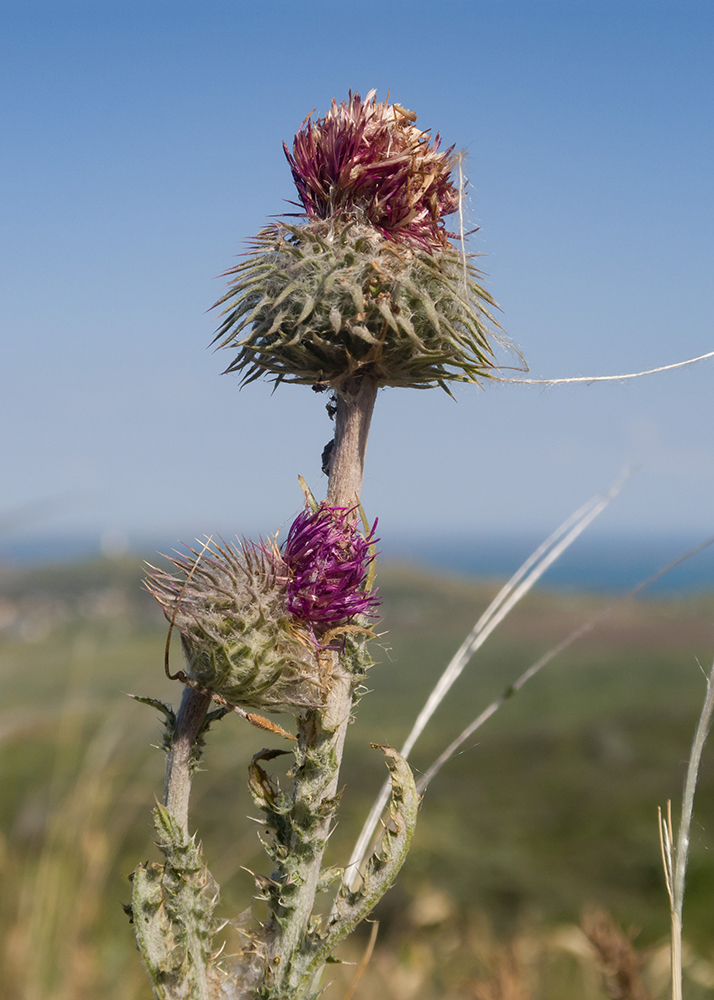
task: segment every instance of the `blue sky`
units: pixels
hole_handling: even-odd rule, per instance
[[[468,225],[481,227],[471,242],[503,311],[501,322],[537,377],[619,373],[667,364],[713,350],[712,273],[714,262],[714,9],[709,3],[444,2],[113,3],[6,3],[0,14],[0,223],[1,423],[2,511],[49,499],[51,504],[24,531],[172,535],[273,530],[299,509],[298,472],[322,492],[318,457],[331,434],[322,398],[303,388],[256,384],[240,392],[235,378],[219,375],[228,360],[207,350],[216,319],[206,311],[222,289],[220,275],[269,216],[280,213],[294,193],[281,149],[313,107],[322,113],[332,97],[375,88],[419,114],[419,122],[468,152]],[[363,499],[386,533],[401,530],[504,534],[545,531],[633,462],[640,470],[600,523],[603,532],[711,533],[714,487],[713,360],[626,384],[537,388],[514,386],[460,387],[455,404],[439,391],[387,390],[377,400]]]

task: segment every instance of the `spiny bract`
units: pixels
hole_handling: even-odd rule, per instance
[[[234,277],[230,289],[217,305],[229,303],[217,335],[218,346],[238,350],[227,371],[241,373],[245,384],[267,373],[277,381],[338,387],[353,375],[369,375],[378,385],[423,388],[452,381],[474,381],[489,376],[495,365],[487,324],[496,322],[487,307],[495,305],[490,295],[476,281],[477,270],[452,247],[434,254],[391,241],[372,226],[347,217],[299,225],[277,224],[262,231],[254,241],[254,253],[230,272]]]

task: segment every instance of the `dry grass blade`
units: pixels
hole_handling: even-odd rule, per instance
[[[417,784],[417,790],[422,793],[433,778],[471,736],[510,698],[557,656],[576,641],[589,632],[616,607],[631,599],[672,570],[714,543],[714,535],[669,563],[625,594],[608,605],[586,622],[574,630],[559,643],[547,652],[529,668],[479,715],[443,752],[423,774]]]
[[[526,986],[523,966],[512,948],[504,948],[497,954],[493,964],[491,978],[486,981],[476,983],[473,987],[473,994],[474,1000],[531,1000],[531,993]]]
[[[369,940],[363,956],[360,962],[354,978],[343,1000],[351,1000],[363,975],[368,965],[372,955],[376,941],[379,925],[379,921],[373,921],[372,928]]]
[[[475,653],[514,607],[530,590],[545,572],[607,506],[619,492],[627,477],[625,473],[605,493],[595,496],[563,522],[529,557],[499,592],[464,641],[444,671],[418,716],[410,733],[400,751],[402,757],[406,759],[438,707]],[[345,880],[350,887],[354,885],[366,853],[390,794],[389,782],[385,782],[364,825],[347,866]]]
[[[29,1000],[64,1000],[93,996],[106,982],[105,971],[91,945],[92,934],[105,896],[107,879],[135,810],[124,801],[120,810],[112,810],[113,797],[119,792],[121,750],[126,731],[126,721],[121,712],[110,714],[88,745],[76,777],[49,816],[45,842],[36,867],[26,869],[20,888],[18,910],[6,940],[7,969],[5,974],[19,989],[18,995]],[[122,995],[129,996],[133,983],[126,983]]]
[[[661,807],[658,807],[658,826],[662,860],[665,877],[666,887],[670,902],[670,910],[674,909],[674,843],[672,817],[671,800],[668,800],[666,818],[663,814]]]
[[[641,976],[644,957],[636,951],[632,943],[635,935],[631,930],[627,935],[619,928],[609,913],[603,910],[594,910],[583,915],[582,927],[599,960],[604,980],[604,984],[609,996],[615,1000],[653,1000],[651,993],[644,986]]]

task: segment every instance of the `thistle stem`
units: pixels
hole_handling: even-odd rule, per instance
[[[194,745],[202,727],[211,701],[211,695],[187,686],[184,689],[180,708],[176,718],[175,730],[167,758],[163,799],[163,803],[183,831],[188,840],[188,813],[192,774],[191,762]]]
[[[332,506],[349,506],[359,503],[368,435],[378,387],[370,378],[351,379],[337,395],[337,409],[335,417],[335,435],[329,483],[326,502]]]
[[[268,955],[273,991],[270,996],[281,996],[284,986],[290,984],[291,959],[298,951],[305,940],[313,910],[322,861],[337,802],[339,773],[355,684],[354,678],[335,652],[332,656],[332,686],[323,709],[307,710],[298,721],[298,743],[294,773],[292,816],[301,829],[294,846],[302,857],[298,873],[293,869],[291,880],[294,886],[290,908],[273,914]],[[367,440],[377,389],[371,379],[353,379],[338,392],[334,443],[327,500],[331,506],[350,507],[359,504]]]

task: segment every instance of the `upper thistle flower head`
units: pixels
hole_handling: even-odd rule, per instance
[[[442,218],[458,210],[459,194],[451,179],[454,146],[441,153],[439,135],[432,141],[429,133],[415,128],[416,115],[397,104],[376,101],[376,91],[371,91],[363,102],[358,94],[350,93],[348,101],[338,104],[334,98],[328,114],[314,122],[309,116],[294,138],[292,155],[284,143],[284,148],[301,202],[308,218],[325,219],[346,215],[369,223],[389,239],[431,251],[445,247],[448,241]]]
[[[359,615],[372,616],[380,601],[367,585],[369,569],[375,557],[373,549],[375,524],[366,537],[355,525],[355,510],[322,504],[315,511],[305,510],[293,522],[282,551],[288,573],[287,590],[287,606],[291,613],[315,629],[326,630]]]
[[[304,213],[299,223],[278,222],[259,232],[246,259],[229,271],[231,286],[217,304],[226,306],[216,338],[218,346],[237,350],[228,371],[240,372],[245,383],[269,373],[274,379],[339,389],[354,377],[366,376],[378,385],[424,387],[490,377],[495,366],[491,343],[499,327],[489,310],[496,304],[479,283],[479,274],[463,247],[453,246],[443,220],[459,209],[461,193],[452,181],[453,146],[442,152],[439,139],[415,127],[416,115],[400,106],[377,101],[374,90],[363,100],[355,93],[339,105],[334,99],[325,117],[305,120],[286,153]]]

